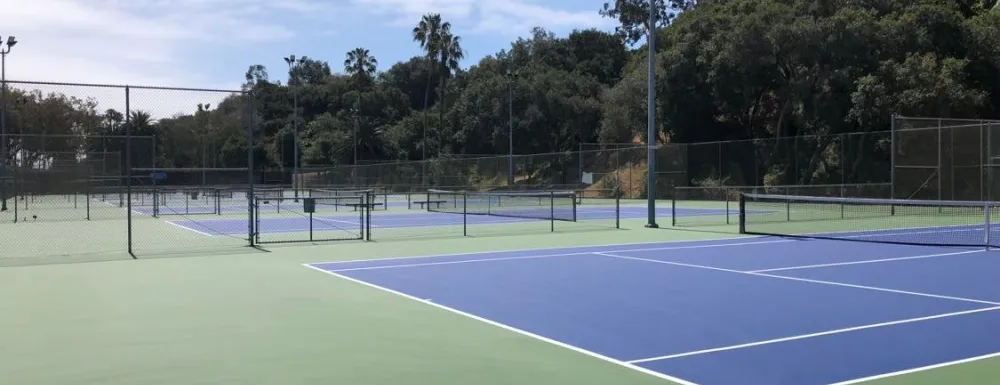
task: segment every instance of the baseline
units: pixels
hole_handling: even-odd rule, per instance
[[[330,271],[305,263],[304,266],[351,282],[392,294],[462,316],[531,338],[557,346],[642,373],[682,385],[698,385],[698,384],[626,362],[575,346],[555,340],[508,325],[430,301],[412,296],[408,294]]]

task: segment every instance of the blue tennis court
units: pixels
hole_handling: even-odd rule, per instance
[[[397,228],[439,226],[454,226],[463,224],[462,215],[437,212],[418,211],[407,213],[377,212],[372,214],[372,228]],[[242,218],[222,218],[216,219],[200,218],[195,220],[174,220],[169,223],[194,231],[209,234],[237,235],[247,233],[247,220]],[[304,216],[289,216],[283,217],[259,217],[261,231],[267,233],[286,233],[308,231],[310,224],[309,218]],[[360,213],[347,210],[344,214],[328,215],[319,215],[313,225],[314,231],[338,231],[345,228],[358,228],[361,223]],[[577,221],[593,220],[613,220],[616,212],[614,207],[593,206],[595,207],[576,207]],[[469,225],[479,225],[535,222],[543,219],[478,215],[472,215],[467,218]],[[735,214],[724,209],[677,209],[677,216],[722,216]],[[646,218],[647,208],[638,206],[621,206],[618,216],[622,219]]]
[[[683,384],[846,384],[1000,353],[1000,253],[973,248],[914,246],[835,240],[758,237],[708,241],[636,244],[464,254],[311,264],[310,268],[386,291]]]

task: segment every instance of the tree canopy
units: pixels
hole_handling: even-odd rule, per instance
[[[657,120],[660,141],[678,143],[794,137],[885,131],[894,115],[929,116],[948,118],[996,118],[1000,112],[1000,7],[995,0],[655,0],[660,20],[655,29]],[[377,53],[361,47],[343,54],[343,72],[334,71],[326,61],[306,56],[290,58],[287,81],[273,80],[274,70],[255,64],[246,71],[243,89],[253,95],[253,118],[258,144],[254,153],[260,168],[292,168],[296,118],[299,122],[299,149],[303,167],[442,159],[481,154],[508,154],[508,133],[514,133],[514,154],[572,152],[589,143],[640,143],[645,140],[647,49],[639,44],[645,41],[649,1],[615,0],[594,11],[619,23],[615,31],[577,30],[560,37],[540,27],[501,50],[461,69],[458,64],[465,57],[459,32],[461,28],[432,13],[414,21],[412,36],[398,36],[422,47],[423,55],[382,67]],[[139,110],[130,120],[139,131],[158,138],[157,166],[202,167],[199,138],[211,138],[208,167],[239,163],[247,145],[241,125],[246,102],[236,94],[219,103],[202,106],[194,115],[154,116]],[[20,112],[33,118],[7,117],[10,127],[21,125],[24,133],[120,133],[122,111],[104,110],[94,102],[61,95],[43,95],[13,88],[8,97],[21,102]],[[830,143],[818,143],[806,156],[818,159],[811,169],[791,175],[785,170],[768,170],[742,182],[758,185],[777,175],[784,183],[809,183],[822,176],[817,170]],[[299,107],[293,110],[293,94]]]

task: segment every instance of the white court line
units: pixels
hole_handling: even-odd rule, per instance
[[[334,272],[347,272],[352,271],[375,270],[398,268],[403,268],[429,266],[460,264],[484,262],[507,261],[513,260],[536,259],[557,257],[566,255],[531,255],[527,256],[519,256],[504,258],[493,258],[475,259],[456,261],[432,262],[428,263],[406,264],[367,267],[351,268],[328,270]]]
[[[696,385],[698,384],[644,368],[619,360],[594,352],[542,336],[495,321],[427,300],[418,298],[408,294],[322,269],[305,263],[306,267],[349,281],[415,301],[494,326],[515,333],[554,345],[579,353],[662,379],[674,382],[680,385]]]
[[[333,269],[332,271],[342,272],[347,271],[372,270],[415,267],[473,263],[500,261],[511,260],[548,258],[555,257],[584,255],[599,254],[592,251],[585,251],[583,252],[533,255],[475,259],[455,261],[447,261],[375,266],[339,269]],[[667,246],[663,247],[607,251],[608,253],[617,252],[646,251],[676,250],[719,247],[736,246],[742,246],[760,244],[774,243],[793,242],[788,240],[779,240],[775,241],[753,242],[719,244],[680,246]],[[368,262],[381,261],[385,259],[376,259],[372,260],[363,260],[358,262]],[[312,265],[319,265],[323,263],[315,263]]]
[[[625,362],[634,364],[678,358],[739,349],[758,346],[812,338],[829,335],[845,333],[862,330],[919,322],[957,316],[1000,310],[1000,307],[983,308],[922,317],[865,325],[852,327],[794,336],[780,338],[736,345],[701,350],[632,360]]]
[[[193,228],[176,223],[172,221],[163,221],[166,223],[183,229],[192,231],[196,233],[200,234],[204,236],[213,237],[214,235],[197,230]]]
[[[973,362],[993,358],[1000,357],[1000,353],[992,353],[984,355],[958,360],[936,364],[883,374],[835,383],[829,385],[850,385],[903,375],[919,372]]]
[[[973,250],[957,252],[932,254],[912,256],[889,258],[847,262],[819,264],[798,266],[777,268],[768,269],[752,270],[746,272],[753,273],[758,273],[782,271],[817,268],[843,266],[865,264],[879,263],[900,261],[921,259],[968,254],[986,252],[983,248],[978,250]]]
[[[954,300],[958,301],[1000,306],[1000,302],[995,302],[966,298],[933,294],[900,290],[869,286],[857,285],[837,282],[767,274],[735,270],[715,267],[674,262],[610,254],[607,252],[595,252],[591,254],[626,260],[630,260],[647,262],[700,269],[763,277],[819,284],[854,288],[866,290],[877,291],[933,298]]]
[[[445,257],[502,254],[528,252],[539,252],[559,250],[579,250],[609,247],[644,245],[660,245],[673,244],[696,243],[703,242],[707,243],[714,242],[713,245],[726,245],[722,242],[729,241],[749,240],[758,239],[767,239],[767,237],[755,236],[740,236],[738,237],[731,237],[700,240],[681,240],[659,241],[626,243],[604,244],[585,246],[575,246],[567,247],[563,246],[536,248],[525,248],[505,250],[481,251],[458,253],[392,257],[368,259],[359,259],[339,261],[328,261],[311,263],[312,265],[329,264],[340,264],[366,262],[441,258]],[[576,255],[574,251],[568,255]],[[794,240],[786,240],[785,241],[791,242]],[[760,243],[771,241],[761,241]],[[593,251],[589,251],[585,253],[590,253]]]

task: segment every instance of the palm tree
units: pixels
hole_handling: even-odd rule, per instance
[[[440,44],[441,30],[446,28],[450,30],[450,23],[442,22],[440,14],[425,14],[412,32],[414,42],[419,42],[420,46],[425,52],[427,58],[428,68],[428,80],[425,93],[424,106],[425,111],[427,110],[430,94],[430,89],[433,78],[434,66],[440,51]],[[426,115],[424,113],[423,129],[422,160],[426,159],[426,149],[427,145],[426,141],[427,121]]]
[[[377,69],[378,62],[376,58],[370,54],[369,50],[359,47],[347,53],[344,63],[346,73],[354,77],[359,82],[373,79]]]
[[[344,63],[345,71],[354,78],[357,85],[357,101],[355,106],[352,110],[355,123],[353,134],[352,152],[354,164],[357,164],[357,138],[359,127],[359,116],[361,109],[361,88],[369,84],[376,72],[378,63],[376,58],[370,54],[369,50],[359,47],[347,53]]]
[[[439,51],[441,70],[440,88],[439,129],[439,137],[444,125],[444,113],[446,106],[446,81],[453,71],[459,69],[459,63],[464,57],[464,52],[460,44],[461,38],[451,33],[450,28],[450,24],[445,23],[441,31]],[[439,143],[443,143],[440,137],[439,138]]]

